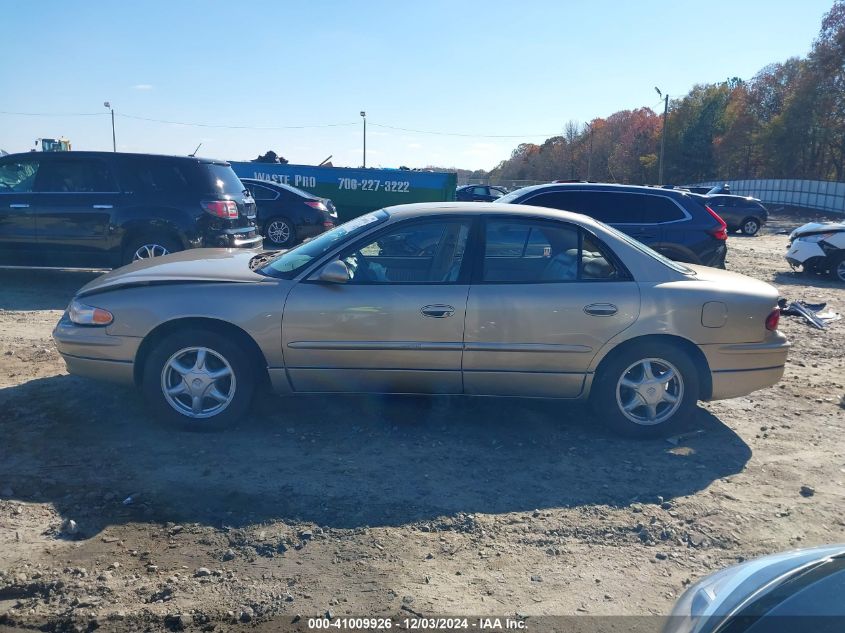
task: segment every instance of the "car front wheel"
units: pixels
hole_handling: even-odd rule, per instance
[[[204,330],[179,331],[168,336],[156,345],[148,357],[144,369],[142,388],[149,403],[165,420],[191,430],[217,429],[228,426],[241,418],[249,407],[254,387],[253,372],[246,354],[235,344],[216,332]]]
[[[676,431],[693,412],[699,395],[699,378],[695,365],[684,351],[678,347],[667,343],[636,344],[611,355],[600,367],[592,389],[591,403],[600,420],[615,432],[631,437],[644,438],[660,436]]]

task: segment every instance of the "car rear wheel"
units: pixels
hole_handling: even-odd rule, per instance
[[[134,239],[129,242],[124,250],[123,263],[128,264],[136,261],[165,255],[183,250],[182,248],[176,241],[171,238],[163,236],[150,235]]]
[[[743,234],[750,236],[756,235],[760,229],[760,222],[755,218],[751,217],[744,220],[741,226],[741,230]]]
[[[171,334],[157,344],[148,357],[144,368],[142,388],[148,401],[160,416],[169,422],[190,430],[208,430],[226,427],[241,418],[248,409],[254,389],[254,374],[247,355],[235,344],[216,332],[205,330],[186,330]]]
[[[276,247],[287,248],[295,244],[296,234],[293,223],[286,218],[277,217],[268,221],[265,226],[265,235],[270,243]]]
[[[845,251],[831,258],[831,262],[829,270],[831,278],[835,281],[845,282]]]
[[[591,396],[591,403],[600,420],[615,432],[631,437],[642,438],[661,436],[675,431],[694,410],[699,394],[699,377],[695,365],[685,351],[674,345],[666,343],[653,343],[648,345],[640,344],[625,348],[614,354],[603,363],[593,385]]]

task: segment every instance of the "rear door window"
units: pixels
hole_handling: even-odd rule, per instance
[[[255,200],[261,201],[274,200],[280,195],[269,188],[258,185],[253,185],[251,184],[246,186]]]
[[[581,232],[577,226],[563,223],[542,222],[530,220],[489,220],[486,225],[484,262],[482,276],[482,283],[552,283],[618,279],[620,275],[611,260],[593,238]]]
[[[526,203],[546,207],[567,210],[583,214],[609,224],[637,224],[642,223],[643,211],[642,195],[616,192],[582,190],[584,191],[562,191],[545,193],[530,198]]]
[[[0,194],[5,193],[25,193],[32,192],[34,187],[34,182],[39,169],[39,161],[35,159],[26,158],[24,159],[0,162]]]
[[[127,175],[132,183],[132,190],[147,194],[164,195],[185,194],[197,191],[199,184],[186,167],[186,165],[176,161],[158,160],[153,159],[132,161],[127,166]]]
[[[117,185],[109,167],[104,161],[92,158],[69,159],[45,161],[40,170],[36,182],[36,191],[54,193],[80,193],[117,192]]]

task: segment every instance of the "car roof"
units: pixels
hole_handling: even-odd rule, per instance
[[[61,157],[94,157],[105,158],[117,156],[122,157],[145,158],[168,159],[185,161],[208,164],[229,165],[227,161],[201,157],[159,154],[119,152],[97,151],[78,151],[74,150],[69,152],[22,152],[6,155],[1,158],[21,159],[28,157],[48,158],[50,160]]]
[[[522,216],[536,218],[570,221],[592,226],[599,224],[590,217],[576,213],[531,205],[487,202],[456,202],[437,202],[415,203],[392,206],[383,209],[391,218],[400,219],[447,213],[478,215]]]
[[[549,183],[529,186],[514,190],[511,194],[519,193],[524,194],[545,190],[563,191],[567,190],[590,191],[612,191],[649,194],[656,195],[665,195],[679,197],[689,196],[691,192],[675,189],[665,189],[661,187],[652,187],[641,185],[630,185],[611,183],[568,182],[566,183]]]

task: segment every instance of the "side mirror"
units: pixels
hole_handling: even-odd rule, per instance
[[[322,281],[330,283],[342,284],[350,281],[351,277],[348,269],[345,263],[340,260],[334,260],[325,266],[320,273],[319,278]]]

